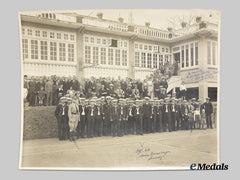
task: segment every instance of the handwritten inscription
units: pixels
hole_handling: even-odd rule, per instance
[[[171,81],[172,80],[168,80],[168,84],[172,84],[176,83],[180,81],[183,81],[188,79],[189,80],[194,80],[201,81],[209,79],[212,79],[216,77],[218,73],[218,71],[216,70],[211,71],[207,70],[205,71],[201,69],[197,70],[196,70],[188,72],[186,75],[177,80]]]
[[[147,160],[152,160],[157,159],[161,160],[169,153],[171,152],[169,151],[161,151],[155,152],[153,151],[143,143],[140,143],[140,147],[138,149],[137,147],[136,153],[139,158],[147,158]]]

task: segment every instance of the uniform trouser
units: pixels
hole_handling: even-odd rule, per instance
[[[116,122],[114,121],[110,121],[110,128],[111,136],[115,136],[115,130],[116,132],[115,126]]]
[[[143,121],[142,123],[143,119],[142,116],[138,115],[136,117],[136,134],[143,134]]]
[[[127,135],[128,133],[128,120],[126,119],[127,120],[123,120],[122,124],[123,122],[123,131],[124,135]]]
[[[148,119],[147,128],[147,133],[152,133],[153,131],[153,118],[152,117]]]
[[[67,117],[65,116],[61,116],[61,120],[60,135],[60,139],[64,140],[68,139],[68,124]]]
[[[177,113],[173,112],[171,114],[171,121],[172,131],[175,131],[176,130],[175,126],[176,120],[176,114]]]
[[[52,104],[52,92],[47,92],[46,97],[47,102],[45,103],[49,106],[53,105]]]
[[[78,128],[78,133],[81,133],[79,134],[83,139],[85,137],[86,133],[86,116],[85,115],[81,115],[80,118],[80,122]]]
[[[207,115],[206,113],[206,118],[207,128],[210,128],[208,127],[212,128],[212,124],[211,115]]]
[[[58,116],[57,118],[58,132],[58,138],[61,139],[61,132],[62,122],[62,118],[64,118],[64,116]]]
[[[134,131],[133,127],[134,129],[134,117],[133,116],[129,116],[128,121],[128,132],[129,134],[133,134]]]
[[[97,131],[96,136],[102,136],[103,132],[103,125],[102,116],[97,116],[96,122],[95,122],[97,125]],[[96,125],[95,126],[96,128]]]
[[[153,117],[152,128],[152,132],[157,132],[158,127],[157,124],[157,115],[154,115]]]
[[[103,133],[106,137],[107,136],[111,135],[111,132],[110,129],[111,131],[110,126],[110,120],[109,119],[105,119],[103,122]]]
[[[74,118],[69,118],[69,124],[68,122],[69,126],[69,131],[72,132],[76,131],[77,125],[78,127],[78,122],[77,118],[72,117]],[[77,114],[76,116],[78,116]]]
[[[117,136],[122,136],[122,121],[120,118],[116,123],[116,128]]]
[[[195,122],[193,116],[190,116],[189,119],[189,125],[190,129],[194,129],[195,127]]]
[[[94,128],[93,124],[94,126],[93,120],[94,122],[94,116],[89,116],[86,121],[87,121],[87,137],[91,138],[92,136],[93,138],[93,126]]]
[[[189,128],[189,119],[188,115],[184,115],[184,130],[188,130]]]
[[[176,113],[176,121],[177,125],[176,130],[179,130],[180,128],[180,126],[181,118],[179,113]]]
[[[171,115],[171,113],[170,112],[166,112],[164,115],[164,132],[165,130],[166,132],[167,128],[170,133],[172,130]]]
[[[163,123],[162,120],[163,122],[163,117],[162,113],[158,113],[160,114],[157,114],[157,118],[156,127],[156,132],[161,132],[163,127]]]
[[[168,124],[167,122],[168,126],[168,131],[171,132],[172,130],[172,119],[170,111],[168,114],[167,112]]]

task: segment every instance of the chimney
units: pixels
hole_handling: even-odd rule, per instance
[[[118,18],[118,19],[120,23],[123,23],[124,21],[125,20],[121,17]]]
[[[184,28],[188,25],[187,24],[186,22],[182,22],[181,24],[182,28]]]
[[[99,12],[98,14],[97,12],[97,17],[100,19],[104,18],[103,17],[103,13]]]
[[[150,27],[150,22],[145,22],[145,26],[147,27]]]
[[[197,17],[196,18],[196,23],[200,23],[202,19],[202,18],[203,17],[199,16]]]

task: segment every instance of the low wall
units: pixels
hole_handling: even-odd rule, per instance
[[[38,107],[25,107],[24,111],[24,115],[23,134],[23,138],[24,140],[33,139],[52,138],[58,137],[57,136],[57,120],[54,114],[55,108],[57,107],[53,106],[42,106]]]

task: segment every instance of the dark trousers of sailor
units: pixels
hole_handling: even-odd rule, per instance
[[[177,113],[173,112],[171,114],[171,121],[172,131],[175,131],[176,130],[175,126],[176,120],[176,114]]]
[[[94,116],[89,116],[87,119],[87,137],[89,138],[93,137],[93,133],[94,121]]]
[[[189,119],[188,115],[184,115],[183,119],[184,117],[184,121],[183,125],[184,123],[184,128],[182,129],[187,130],[189,129]]]
[[[138,115],[136,117],[136,134],[138,134],[142,135],[143,133],[143,120],[142,116]]]
[[[128,134],[134,134],[134,117],[133,116],[129,116],[128,121]]]

